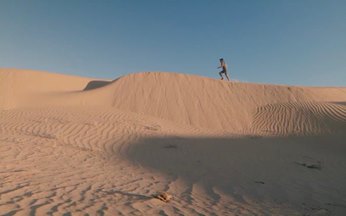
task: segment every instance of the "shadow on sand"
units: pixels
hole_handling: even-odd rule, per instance
[[[332,102],[339,105],[346,105],[346,102]]]
[[[258,136],[234,138],[230,137],[154,137],[143,139],[132,145],[127,154],[128,159],[138,164],[158,170],[173,179],[182,178],[191,189],[180,193],[191,193],[193,186],[199,184],[208,195],[215,200],[220,199],[221,194],[214,189],[216,188],[241,203],[249,197],[259,203],[265,199],[267,205],[269,201],[279,206],[284,203],[293,209],[302,212],[318,208],[324,208],[336,214],[346,214],[346,208],[334,208],[326,203],[343,204],[346,193],[346,174],[343,170],[346,170],[346,153],[345,136],[335,136],[312,137],[262,137]],[[321,163],[321,169],[310,169],[299,164],[312,164]]]
[[[108,81],[96,80],[92,80],[94,81],[90,81],[83,90],[84,91],[100,88],[105,86],[113,82],[114,81]]]
[[[120,77],[117,78],[111,81],[99,80],[93,80],[89,82],[88,83],[84,89],[82,90],[85,91],[91,90],[99,88],[104,87],[113,83],[114,83],[120,79],[122,78]]]

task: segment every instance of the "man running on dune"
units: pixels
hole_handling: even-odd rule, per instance
[[[224,73],[228,81],[230,80],[228,76],[227,70],[227,66],[223,58],[218,59],[220,60],[220,66],[217,68],[222,68],[222,71],[219,72],[219,74],[221,78],[222,81],[224,79],[222,75]]]

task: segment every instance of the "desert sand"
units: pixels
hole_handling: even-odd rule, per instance
[[[111,80],[87,78],[40,71],[9,69],[0,69],[0,215],[205,215],[346,215],[346,87],[312,87],[230,82],[193,75],[167,72],[146,72],[131,74]],[[167,193],[171,198],[167,203],[157,198],[160,193]]]

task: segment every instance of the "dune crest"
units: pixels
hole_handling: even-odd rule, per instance
[[[7,84],[0,97],[2,104],[0,108],[63,106],[106,106],[151,116],[181,124],[219,133],[252,133],[254,129],[269,131],[274,129],[269,127],[281,127],[276,129],[281,134],[294,132],[293,130],[312,130],[306,121],[296,121],[297,115],[293,114],[289,115],[283,108],[288,107],[292,110],[302,110],[306,113],[310,113],[308,120],[316,119],[320,114],[315,110],[327,108],[324,110],[331,119],[335,119],[343,124],[345,116],[338,112],[345,112],[342,103],[338,106],[329,105],[321,106],[322,102],[346,102],[346,88],[324,87],[300,87],[232,82],[221,81],[198,76],[164,72],[146,72],[127,75],[111,82],[107,81],[38,72],[16,71],[5,71],[0,74],[4,83],[17,83],[15,89],[11,89],[11,84]],[[266,109],[270,112],[279,112],[277,117],[271,116],[271,122],[267,119],[261,122],[260,118],[264,119]],[[293,120],[296,129],[287,129],[286,126]],[[271,124],[273,125],[262,128],[261,124]],[[275,122],[285,121],[286,125]],[[295,125],[304,123],[305,126]],[[307,103],[311,105],[303,106]]]

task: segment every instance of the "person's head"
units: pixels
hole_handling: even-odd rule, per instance
[[[219,59],[221,63],[222,62],[225,60],[222,58]]]

